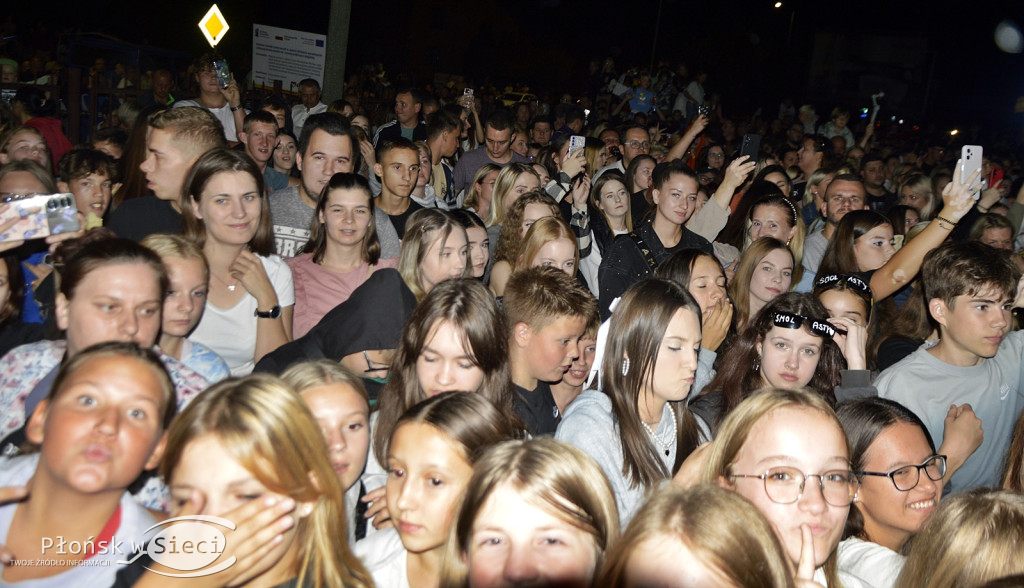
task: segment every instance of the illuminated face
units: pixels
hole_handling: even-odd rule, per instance
[[[193,198],[189,198],[195,218],[203,220],[207,238],[222,244],[237,245],[248,244],[255,236],[260,224],[262,213],[262,196],[259,191],[256,179],[246,172],[221,172],[214,175],[208,180],[198,201]]]
[[[773,325],[756,347],[760,357],[761,373],[765,386],[786,389],[794,389],[806,386],[812,379],[820,358],[823,342],[820,337],[811,333],[806,327],[792,329]]]
[[[283,135],[279,138],[279,142],[273,153],[273,166],[279,170],[286,170],[290,171],[295,164],[295,155],[297,151],[297,145],[294,139],[287,135]]]
[[[577,250],[576,243],[567,239],[561,238],[546,242],[538,249],[536,254],[530,263],[531,267],[543,266],[556,268],[571,276],[575,276],[576,270],[576,258]]]
[[[826,290],[818,296],[819,301],[824,305],[830,318],[843,317],[848,318],[862,326],[867,324],[868,309],[863,298],[848,290]]]
[[[416,361],[416,371],[421,390],[429,397],[450,391],[473,392],[478,391],[483,382],[485,375],[483,371],[476,363],[475,357],[463,338],[463,330],[448,321],[440,321],[433,326]]]
[[[553,216],[551,209],[547,204],[534,202],[525,206],[523,214],[523,221],[521,229],[521,236],[525,236],[526,232],[540,219]]]
[[[395,148],[387,152],[378,163],[374,164],[374,171],[381,178],[382,192],[395,197],[408,198],[415,187],[420,167],[420,159],[418,150],[413,149]]]
[[[984,230],[979,240],[985,244],[995,248],[1011,251],[1013,250],[1013,235],[1011,229],[1004,227],[991,227]]]
[[[408,128],[415,125],[418,121],[421,105],[415,102],[411,93],[401,93],[396,95],[394,110],[399,123],[403,126]]]
[[[794,264],[792,255],[787,249],[774,249],[765,256],[756,266],[751,276],[750,289],[751,309],[759,309],[779,295],[789,291],[792,281],[792,275]]]
[[[145,175],[147,182],[147,186],[159,199],[174,202],[181,198],[184,181],[194,163],[194,159],[186,156],[175,143],[173,134],[169,131],[162,129],[149,128],[147,136],[147,157],[140,165],[140,169]]]
[[[176,337],[186,337],[198,323],[204,311],[208,290],[208,277],[205,266],[200,259],[167,256],[162,259],[168,275],[170,287],[164,300],[162,320],[162,334]]]
[[[793,212],[788,207],[763,204],[755,207],[752,212],[749,233],[751,242],[763,237],[772,237],[788,244],[791,239],[795,236],[797,228],[793,223]]]
[[[77,369],[66,379],[54,401],[44,400],[32,416],[26,430],[28,440],[41,445],[39,468],[50,479],[59,481],[79,492],[89,494],[127,488],[143,470],[156,467],[163,451],[162,408],[165,401],[160,381],[153,368],[137,359],[108,355],[91,359]]]
[[[112,193],[112,182],[108,176],[93,173],[86,176],[72,179],[68,182],[58,182],[58,186],[61,191],[68,191],[75,195],[76,208],[84,214],[92,213],[98,217],[102,217],[106,212],[110,204]]]
[[[361,246],[366,238],[370,224],[373,220],[373,216],[370,210],[370,198],[368,192],[360,189],[352,189],[338,188],[330,191],[325,208],[320,214],[319,219],[323,223],[328,242],[347,247]]]
[[[892,226],[886,223],[877,226],[857,238],[854,242],[853,249],[859,271],[864,272],[875,270],[885,265],[895,253]]]
[[[467,262],[467,252],[468,248],[465,230],[456,229],[451,231],[447,239],[440,238],[442,233],[438,233],[438,238],[431,243],[421,263],[420,272],[422,281],[421,288],[428,293],[435,285],[449,279],[461,278],[465,273]]]
[[[322,129],[317,129],[312,132],[305,154],[300,153],[296,154],[296,164],[302,173],[302,180],[301,184],[309,200],[315,202],[324,188],[335,173],[352,173],[354,166],[352,141],[348,134],[338,135],[332,135]]]
[[[536,174],[524,172],[518,175],[515,179],[513,185],[505,195],[503,200],[504,212],[507,213],[515,202],[525,193],[538,189],[540,186],[540,181]]]
[[[580,387],[584,384],[592,369],[596,355],[596,340],[591,336],[585,336],[578,341],[578,357],[574,360],[569,368],[565,373],[562,382],[573,387]]]
[[[469,585],[473,588],[495,588],[526,585],[571,587],[584,588],[590,586],[597,567],[599,551],[593,536],[553,513],[551,507],[545,508],[538,506],[537,501],[525,501],[518,490],[505,483],[495,487],[474,519],[465,557],[469,568]]]
[[[652,398],[660,404],[685,400],[690,390],[697,365],[697,355],[700,347],[701,337],[700,317],[688,309],[680,307],[673,315],[666,329],[658,350],[654,365],[650,388],[643,391],[640,397],[641,404],[648,398]],[[654,413],[660,416],[660,411]]]
[[[342,489],[346,490],[358,482],[366,464],[370,441],[369,422],[369,407],[365,398],[348,384],[337,382],[329,382],[303,391],[301,395],[320,428],[325,441],[332,466],[341,483]]]
[[[523,322],[515,326],[520,330],[515,337],[523,340],[520,344],[524,349],[525,363],[531,376],[546,382],[558,382],[579,354],[578,343],[586,328],[586,323],[584,317],[570,316],[561,316],[538,330],[534,330]]]
[[[697,258],[691,270],[691,275],[688,290],[698,303],[705,316],[718,305],[721,301],[725,300],[727,281],[720,264],[713,258],[702,255]]]
[[[754,424],[730,469],[731,474],[761,475],[774,467],[786,466],[800,470],[804,474],[819,474],[835,470],[849,470],[849,459],[845,436],[841,428],[831,419],[814,409],[803,407],[784,407],[767,414]],[[816,477],[808,479],[802,494],[796,502],[789,504],[777,504],[768,497],[762,480],[754,478],[736,478],[724,481],[757,508],[774,528],[793,564],[799,561],[802,543],[801,525],[809,525],[813,538],[816,568],[821,566],[838,545],[850,507],[837,507],[825,502]]]
[[[905,186],[900,193],[899,204],[907,206],[916,210],[919,214],[928,203],[927,197],[914,191],[911,187]]]
[[[664,182],[660,190],[656,188],[652,190],[652,199],[657,208],[657,215],[675,225],[684,225],[692,215],[695,209],[698,189],[698,183],[695,178],[679,173],[672,173]]]
[[[498,130],[494,129],[489,126],[485,126],[485,142],[488,154],[493,161],[501,161],[505,159],[509,151],[513,135],[512,129]]]
[[[417,554],[443,550],[447,540],[456,509],[472,473],[472,467],[465,457],[463,448],[453,440],[432,425],[421,423],[407,423],[398,427],[392,436],[387,458],[388,477],[386,487],[388,507],[403,545],[407,551]]]
[[[1010,312],[1012,302],[1005,294],[989,286],[974,295],[965,294],[956,297],[950,307],[937,298],[929,302],[929,310],[934,319],[944,326],[941,342],[946,356],[958,365],[975,365],[983,358],[989,358],[994,356],[1002,339],[1008,331],[1011,319]]]
[[[638,165],[634,178],[634,186],[639,190],[647,190],[651,185],[652,176],[656,163],[646,159]]]
[[[622,146],[623,157],[625,165],[638,155],[650,153],[650,134],[644,129],[638,128],[634,128],[628,130],[625,136],[625,140]]]
[[[600,210],[608,217],[618,224],[624,224],[626,216],[629,212],[630,196],[624,184],[617,180],[611,180],[604,183],[602,187],[597,205]]]
[[[472,274],[474,278],[480,278],[484,275],[487,263],[489,259],[489,239],[485,229],[481,227],[473,226],[466,229],[468,245],[468,261],[471,266]]]
[[[245,145],[246,153],[259,164],[263,165],[267,164],[270,160],[277,143],[277,136],[278,130],[276,124],[258,122],[251,123],[249,132],[244,132],[239,135]]]
[[[825,193],[825,199],[824,203],[826,220],[830,225],[838,225],[839,221],[851,210],[864,210],[865,198],[864,186],[858,182],[838,180],[829,183]]]

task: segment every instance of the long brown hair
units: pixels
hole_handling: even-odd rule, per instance
[[[374,199],[367,180],[358,174],[346,173],[335,173],[320,193],[311,223],[309,239],[302,249],[302,253],[311,253],[313,262],[317,264],[321,263],[327,248],[327,230],[324,221],[319,220],[325,213],[332,192],[336,190],[350,190],[363,192],[367,197],[369,213],[369,223],[362,242],[361,255],[362,259],[372,266],[380,260],[380,244],[376,229],[374,218],[375,210]]]

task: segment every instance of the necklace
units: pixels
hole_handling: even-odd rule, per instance
[[[641,422],[643,426],[655,441],[664,451],[666,457],[670,455],[670,451],[672,442],[667,443],[663,442],[661,438],[656,435],[654,430],[645,422],[641,418]],[[677,431],[677,421],[673,410],[669,407],[669,413],[673,424],[672,429],[673,433]]]
[[[229,292],[234,292],[237,287],[237,283],[229,283],[225,280],[211,271],[210,273],[221,282],[225,285]]]

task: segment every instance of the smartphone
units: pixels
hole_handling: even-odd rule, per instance
[[[991,173],[987,183],[987,187],[992,187],[997,185],[1004,177],[1004,170],[1000,168],[994,168]]]
[[[970,175],[976,171],[980,171],[982,166],[983,152],[982,146],[976,145],[964,145],[961,150],[960,167],[960,180],[961,184],[967,184],[969,180]],[[982,187],[979,182],[979,193]]]
[[[760,151],[761,135],[755,134],[745,134],[742,138],[741,143],[741,147],[739,152],[739,156],[747,155],[750,159],[748,160],[756,162]]]
[[[464,96],[467,97],[472,98],[474,94],[474,90],[471,88],[465,88],[464,91]]]
[[[585,137],[581,136],[574,135],[570,137],[569,146],[567,153],[568,156],[572,156],[580,150],[585,148]]]
[[[707,104],[703,104],[697,106],[697,112],[698,116],[703,116],[707,117],[710,112],[710,108]]]
[[[0,214],[0,223],[5,223],[11,220],[18,219],[17,223],[0,236],[0,242],[35,239],[65,233],[78,231],[81,227],[77,211],[74,195],[70,193],[61,193],[46,195],[35,195],[27,197],[13,197],[1,201],[11,205]]]
[[[213,62],[213,67],[217,75],[221,87],[225,88],[231,83],[231,74],[226,60],[217,60]]]

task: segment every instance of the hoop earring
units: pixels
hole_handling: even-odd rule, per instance
[[[626,377],[628,374],[630,366],[630,362],[629,358],[624,358],[623,362],[622,363],[622,368],[621,373],[623,377]]]

